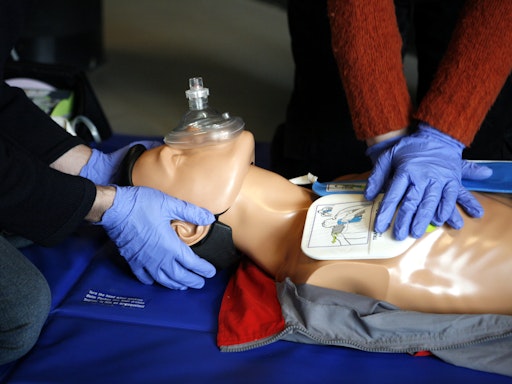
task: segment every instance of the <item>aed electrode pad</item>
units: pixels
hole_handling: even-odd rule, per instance
[[[309,257],[319,260],[346,260],[369,259],[383,259],[395,257],[403,253],[414,243],[416,239],[409,237],[402,241],[395,240],[392,235],[392,225],[385,233],[378,233],[373,230],[376,214],[383,195],[379,195],[374,201],[367,201],[362,193],[340,193],[323,196],[314,201],[308,210],[303,233],[301,245],[303,252]]]

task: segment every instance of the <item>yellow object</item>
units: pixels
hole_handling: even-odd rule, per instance
[[[69,119],[71,116],[73,108],[74,98],[74,93],[70,93],[72,94],[66,99],[61,100],[54,108],[49,116],[54,117],[64,117]]]

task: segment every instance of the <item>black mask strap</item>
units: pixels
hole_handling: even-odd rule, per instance
[[[232,229],[227,225],[217,220],[211,225],[209,232],[201,241],[191,246],[191,249],[198,255],[211,263],[219,270],[227,268],[239,260],[241,256],[239,252],[235,247],[232,237]],[[218,218],[220,214],[215,217]]]
[[[138,159],[146,150],[145,146],[141,144],[136,144],[130,148],[127,152],[120,165],[116,181],[119,186],[133,186],[132,178],[132,174],[133,168],[135,163]]]

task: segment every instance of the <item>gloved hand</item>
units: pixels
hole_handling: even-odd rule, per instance
[[[92,149],[92,155],[88,161],[81,170],[79,175],[92,181],[97,185],[104,185],[115,184],[118,176],[119,167],[122,161],[131,147],[137,144],[143,144],[147,150],[163,144],[162,142],[156,141],[136,141],[116,151],[107,154],[95,149]]]
[[[409,234],[417,239],[422,236],[429,224],[440,225],[446,222],[454,228],[459,229],[463,226],[463,220],[456,208],[456,202],[472,217],[482,217],[483,209],[478,202],[461,184],[462,170],[466,177],[480,177],[487,172],[466,163],[461,158],[463,144],[426,124],[420,124],[419,129],[416,133],[402,138],[394,145],[379,156],[367,184],[364,197],[372,201],[385,186],[385,194],[375,222],[375,231],[382,232],[387,230],[398,207],[393,232],[396,239],[403,241]],[[388,186],[385,185],[393,172],[393,177]]]
[[[461,169],[461,178],[468,180],[483,180],[489,178],[493,173],[493,169],[474,162],[465,160],[462,160]]]
[[[204,277],[208,278],[215,275],[216,270],[214,266],[198,256],[184,243],[180,240],[170,224],[171,220],[176,219],[199,225],[209,225],[214,221],[214,217],[209,211],[186,202],[167,195],[157,190],[145,187],[116,187],[116,194],[113,205],[103,215],[102,219],[98,224],[103,226],[109,236],[116,244],[121,254],[128,262],[133,272],[142,283],[151,284],[155,281],[167,287],[175,289],[200,288],[205,284]]]

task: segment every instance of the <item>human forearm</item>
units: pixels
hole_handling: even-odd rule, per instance
[[[72,175],[78,175],[83,167],[89,160],[92,153],[92,149],[85,145],[77,145],[69,150],[60,157],[50,164],[50,167],[61,172],[66,173]]]
[[[85,218],[85,220],[95,223],[100,222],[104,214],[113,204],[116,192],[116,188],[112,186],[96,186],[96,197],[94,201],[93,205],[91,209]]]
[[[407,128],[403,128],[403,129],[396,130],[380,135],[379,135],[372,137],[367,138],[366,141],[367,145],[370,146],[383,142],[387,140],[396,138],[402,136],[406,135],[408,133],[408,129]]]

